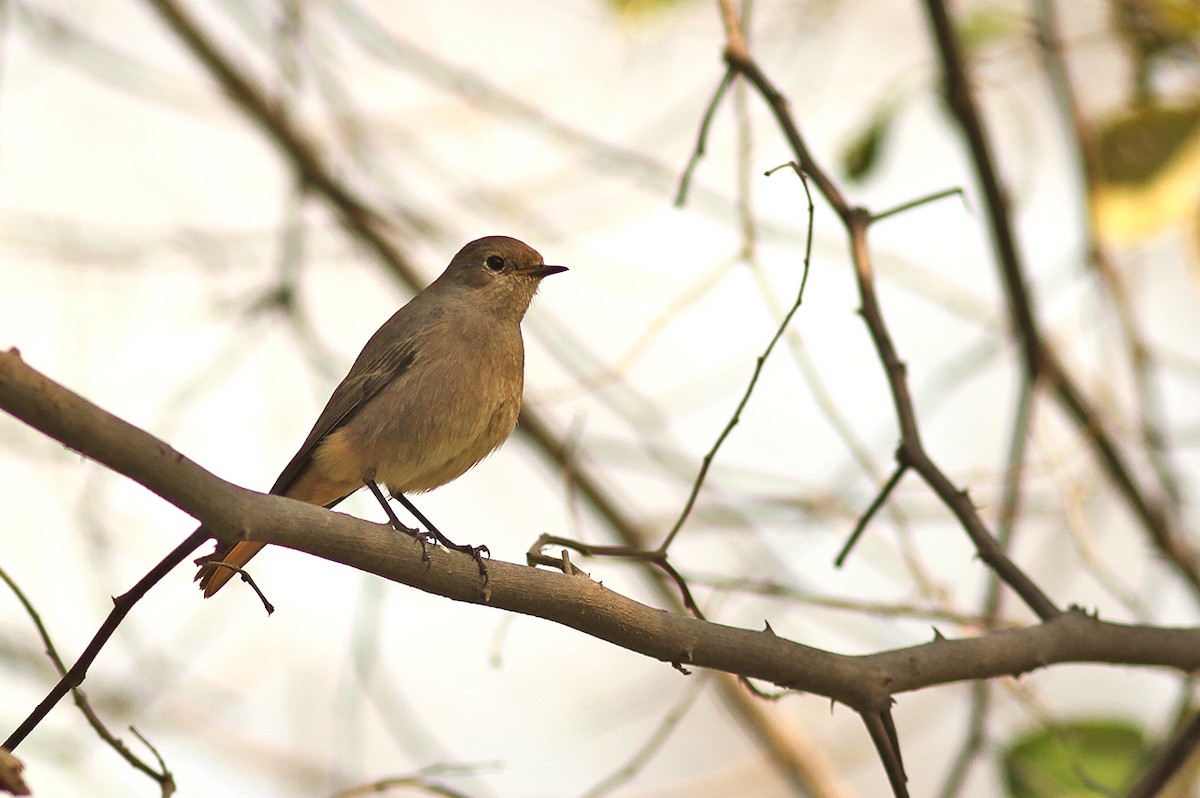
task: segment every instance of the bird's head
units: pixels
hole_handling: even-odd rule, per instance
[[[545,264],[541,255],[530,246],[514,238],[503,236],[488,236],[468,243],[456,254],[445,272],[437,281],[456,292],[463,292],[467,301],[498,314],[515,316],[518,321],[523,317],[543,277],[566,271],[567,267]]]

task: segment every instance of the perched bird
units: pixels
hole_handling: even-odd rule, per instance
[[[399,524],[378,485],[416,512],[403,495],[431,490],[459,477],[503,443],[515,428],[522,400],[524,353],[520,324],[543,277],[567,270],[564,266],[545,265],[541,254],[517,239],[493,235],[470,242],[456,254],[443,274],[387,320],[368,342],[334,392],[303,444],[276,480],[270,493],[331,508],[365,485],[379,498],[394,526]],[[237,572],[231,567],[242,568],[265,544],[243,541],[221,547],[196,575],[206,598],[213,595]],[[428,531],[452,546],[435,528]]]

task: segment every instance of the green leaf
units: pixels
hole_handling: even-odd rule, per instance
[[[883,111],[876,114],[869,124],[855,136],[843,150],[841,156],[842,170],[850,181],[861,182],[868,178],[878,165],[880,155],[891,127],[893,115],[890,111]]]
[[[1010,10],[1002,7],[997,4],[981,6],[965,15],[957,25],[957,33],[963,50],[968,53],[976,53],[994,42],[1007,40],[1023,33],[1023,22],[1021,17]]]
[[[1200,194],[1200,102],[1184,106],[1143,105],[1101,121],[1097,127],[1097,173],[1091,187],[1090,198],[1096,228],[1112,242],[1136,242],[1162,230],[1185,223],[1195,213]]]
[[[1141,729],[1121,721],[1083,720],[1032,733],[1014,742],[1003,755],[1003,769],[1007,793],[1012,798],[1107,798],[1120,793],[1134,781],[1149,756],[1148,747]]]
[[[1149,106],[1103,122],[1098,130],[1100,165],[1107,182],[1140,185],[1150,182],[1170,166],[1192,140],[1200,127],[1200,105],[1181,107]]]

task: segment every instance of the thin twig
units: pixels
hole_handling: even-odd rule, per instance
[[[873,224],[889,218],[918,208],[949,197],[957,196],[965,200],[965,195],[962,187],[955,187],[932,193],[903,203],[883,211],[874,213],[871,220]]]
[[[344,227],[356,236],[412,288],[420,285],[418,274],[406,255],[389,237],[392,225],[388,218],[358,196],[342,181],[337,178],[332,167],[305,132],[286,111],[286,106],[260,86],[230,55],[220,50],[196,20],[176,0],[146,0],[163,18],[171,29],[218,82],[224,92],[264,133],[286,156],[298,176],[328,202],[340,217]]]
[[[767,360],[801,306],[809,273],[813,240],[814,216],[815,209],[808,183],[803,173],[798,170],[808,201],[808,230],[800,284],[795,301],[784,317],[761,355],[757,358],[755,367],[745,390],[733,413],[705,456],[681,513],[670,531],[658,549],[664,552],[668,549],[691,513],[715,456],[735,426],[739,423],[741,414],[751,397]]]
[[[700,161],[706,153],[708,135],[718,107],[732,81],[734,72],[727,68],[704,113],[695,146],[680,180],[674,201],[675,207],[681,207],[685,204],[688,192],[694,172]]]
[[[1141,437],[1148,460],[1155,471],[1177,521],[1182,495],[1179,476],[1167,453],[1165,414],[1155,377],[1156,358],[1142,330],[1125,279],[1115,264],[1094,223],[1094,217],[1089,208],[1083,206],[1079,221],[1086,233],[1088,259],[1099,279],[1099,283],[1115,312],[1132,374]],[[1073,150],[1077,155],[1077,164],[1088,198],[1094,198],[1104,179],[1095,128],[1081,109],[1064,54],[1055,5],[1048,0],[1036,0],[1032,3],[1035,31],[1046,72]]]
[[[251,575],[247,570],[229,563],[216,560],[214,554],[196,559],[195,564],[201,566],[212,568],[222,568],[234,572],[245,583],[249,586],[259,599],[268,615],[273,614],[275,608],[265,595]]]
[[[543,533],[526,552],[526,563],[532,566],[541,565],[560,569],[569,576],[583,573],[576,569],[565,554],[559,557],[552,557],[542,554],[542,549],[548,546],[560,546],[574,550],[586,556],[621,558],[649,563],[657,567],[669,576],[679,590],[684,607],[698,619],[705,620],[704,616],[692,594],[686,580],[669,562],[667,552],[660,548],[652,550],[620,545],[597,545]]]
[[[758,90],[770,108],[796,158],[794,168],[810,177],[846,227],[862,305],[861,311],[887,377],[900,430],[900,455],[927,483],[954,514],[975,545],[982,560],[999,573],[1006,583],[1043,619],[1054,617],[1062,612],[1037,585],[1000,548],[964,492],[955,486],[924,450],[904,366],[896,351],[875,296],[874,276],[866,235],[873,216],[864,208],[851,206],[829,176],[814,160],[790,114],[786,100],[752,59],[732,60],[727,49],[727,61]],[[732,0],[722,0],[723,5]]]
[[[774,581],[743,578],[729,578],[690,573],[689,583],[708,587],[721,591],[743,593],[767,597],[786,599],[822,608],[847,611],[888,618],[919,619],[946,622],[971,630],[1017,628],[1021,625],[1017,621],[994,618],[982,614],[957,611],[910,602],[888,601],[872,601],[841,598],[813,593]]]
[[[1162,790],[1172,778],[1191,758],[1192,753],[1200,746],[1200,713],[1195,713],[1187,724],[1183,725],[1163,747],[1151,766],[1127,795],[1127,798],[1151,798],[1160,794]]]
[[[99,737],[112,748],[133,767],[147,775],[159,784],[164,796],[172,794],[175,788],[172,775],[155,748],[148,743],[136,730],[131,730],[154,754],[161,768],[157,771],[138,757],[117,737],[105,725],[81,689],[74,687],[71,691],[75,703]],[[65,677],[67,669],[49,633],[36,609],[28,597],[4,569],[0,566],[0,581],[5,582],[34,624],[48,657],[61,677]]]
[[[406,787],[422,792],[447,798],[468,798],[467,793],[433,781],[430,777],[448,774],[471,774],[483,769],[479,765],[451,765],[441,764],[423,768],[412,775],[387,778],[337,791],[329,798],[360,798],[364,796],[377,795],[388,792],[393,788]],[[493,763],[486,763],[489,767]]]
[[[984,123],[973,97],[964,60],[945,0],[924,0],[940,59],[947,102],[961,129],[985,202],[987,219],[1008,304],[1010,321],[1022,353],[1022,365],[1035,386],[1042,379],[1079,429],[1082,438],[1090,444],[1099,463],[1157,547],[1196,596],[1200,598],[1200,556],[1175,527],[1160,498],[1142,485],[1115,441],[1101,414],[1095,409],[1052,349],[1045,344],[1038,327],[1034,296],[1028,287],[1026,273],[1016,242],[1007,199]]]
[[[939,792],[939,798],[955,798],[963,789],[971,764],[976,761],[986,739],[986,724],[991,704],[991,685],[984,681],[977,681],[971,687],[971,707],[967,730],[961,742],[959,750],[952,763]]]
[[[882,487],[873,501],[857,522],[848,539],[834,561],[835,566],[840,568],[872,518],[885,502],[904,475],[907,470],[907,465],[899,464],[890,477]]]
[[[135,727],[131,725],[128,730],[151,752],[158,764],[163,777],[160,781],[160,785],[162,798],[168,798],[175,793],[175,784],[163,757],[155,746]]]
[[[637,774],[665,744],[707,686],[710,679],[705,675],[691,681],[683,695],[663,718],[652,734],[625,764],[607,776],[583,794],[583,798],[601,798],[632,780]]]
[[[14,750],[70,690],[80,685],[84,681],[88,669],[124,618],[143,596],[167,574],[210,538],[210,534],[202,527],[190,535],[159,563],[140,579],[129,591],[113,599],[114,607],[76,662],[64,675],[45,698],[2,745],[9,750]]]

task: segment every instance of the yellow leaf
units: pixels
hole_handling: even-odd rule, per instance
[[[1102,122],[1099,128],[1097,146],[1100,173],[1091,189],[1091,205],[1097,232],[1115,243],[1131,243],[1188,221],[1200,202],[1200,103],[1184,107],[1144,107]]]

